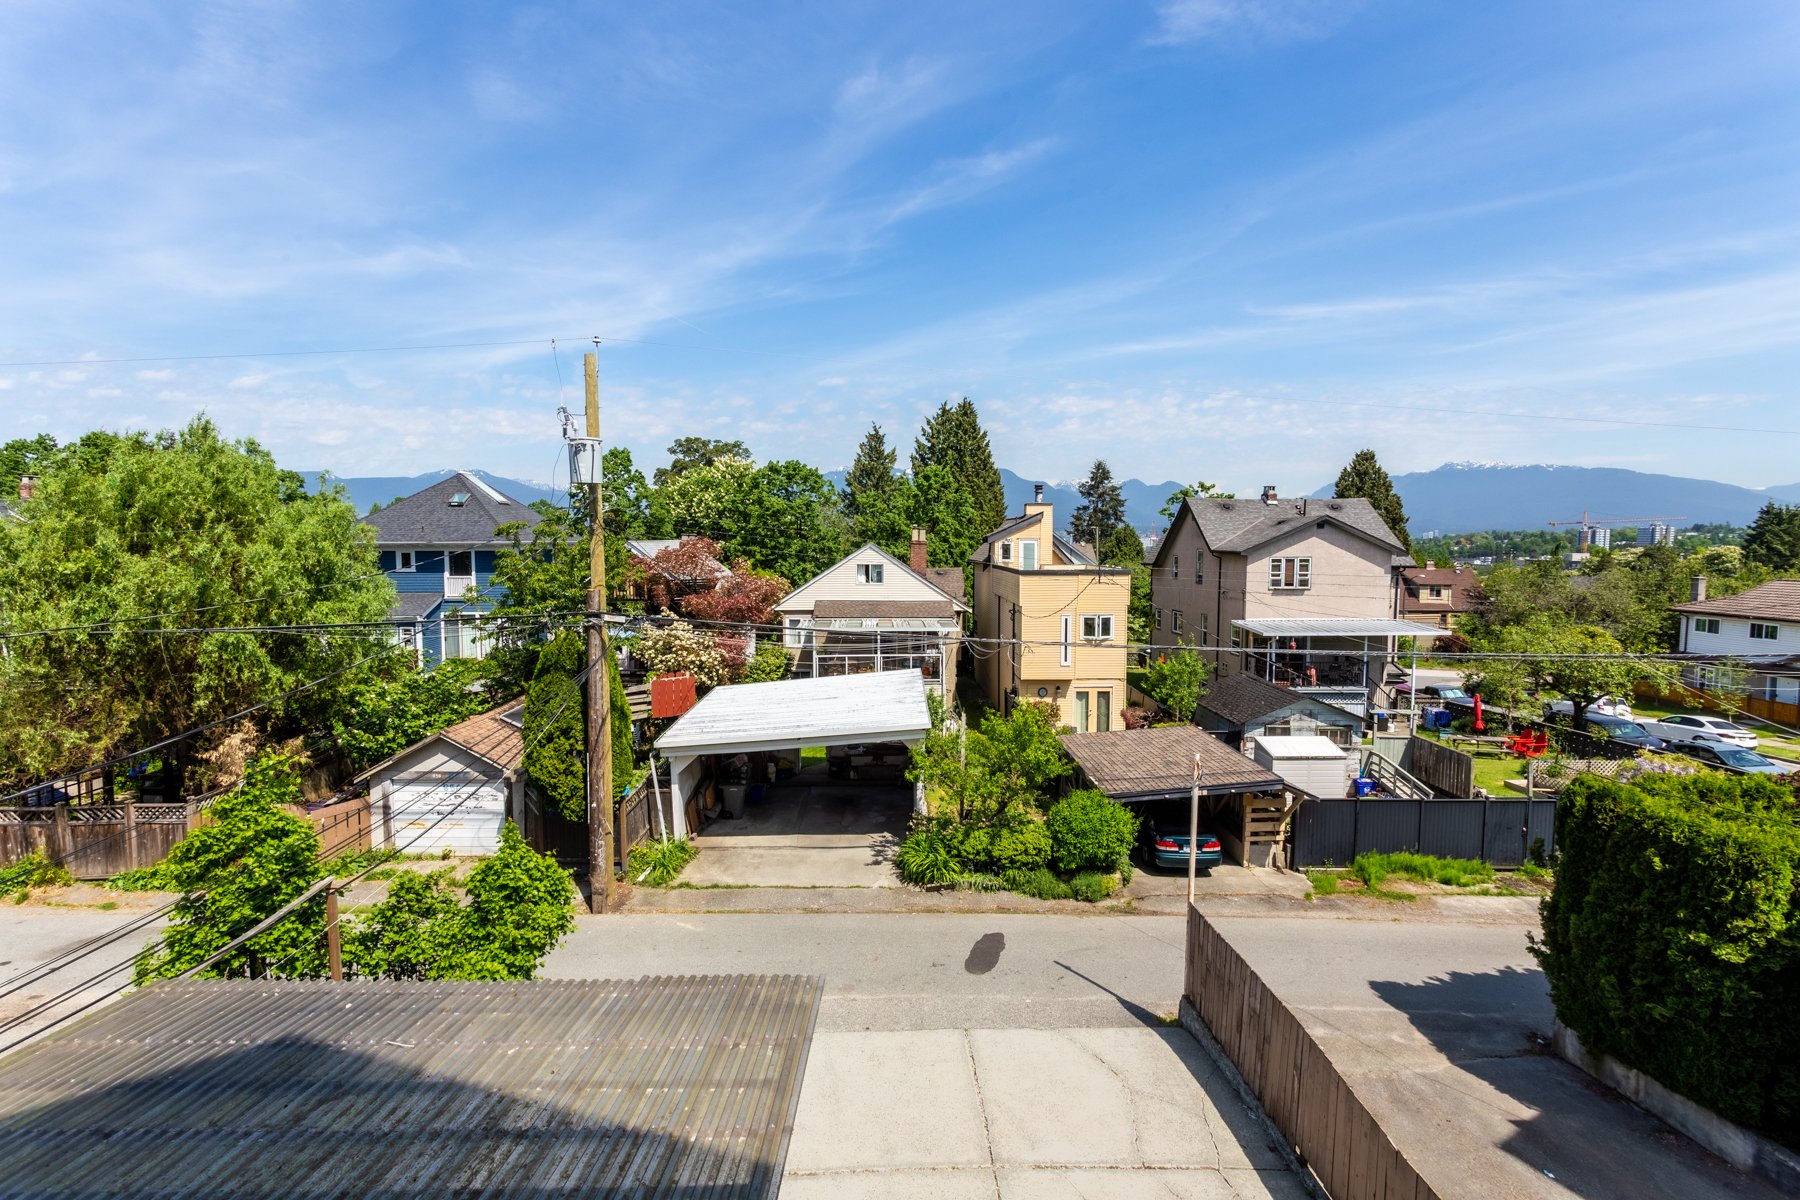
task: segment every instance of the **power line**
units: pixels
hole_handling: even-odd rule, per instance
[[[215,604],[131,617],[110,618],[104,621],[34,630],[0,633],[0,639],[58,633],[79,632],[111,626],[149,621],[262,603],[321,591],[384,576],[385,572],[375,571],[366,574],[285,592],[223,602]]]

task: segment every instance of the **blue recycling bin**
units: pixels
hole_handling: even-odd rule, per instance
[[[1357,797],[1366,797],[1371,795],[1375,792],[1377,784],[1375,780],[1358,776],[1354,781],[1354,789]]]

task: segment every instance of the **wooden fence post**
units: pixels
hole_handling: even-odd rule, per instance
[[[343,982],[339,919],[338,893],[334,880],[327,886],[325,895],[326,935],[327,942],[329,979],[334,982]]]
[[[60,864],[66,861],[72,852],[72,835],[70,827],[67,802],[59,802],[54,807],[54,815],[52,833],[50,858]]]
[[[135,870],[140,867],[139,844],[135,809],[136,805],[135,796],[125,800],[122,804],[127,870]]]

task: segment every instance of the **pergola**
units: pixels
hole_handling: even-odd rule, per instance
[[[668,759],[674,796],[674,836],[685,836],[685,792],[699,776],[689,771],[701,758],[817,746],[826,747],[874,743],[917,743],[932,731],[924,679],[918,670],[891,670],[880,672],[721,686],[713,689],[656,740],[655,748]]]

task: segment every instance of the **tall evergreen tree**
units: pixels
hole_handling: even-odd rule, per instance
[[[843,492],[843,503],[846,514],[854,521],[866,513],[887,505],[896,493],[899,482],[896,473],[897,452],[888,444],[880,425],[873,424],[859,446],[857,454],[845,476]]]
[[[1761,509],[1745,536],[1743,543],[1744,558],[1747,562],[1780,571],[1800,570],[1800,505],[1784,505],[1770,500]]]
[[[1077,486],[1083,501],[1076,509],[1070,521],[1069,531],[1076,541],[1091,543],[1097,551],[1106,547],[1116,531],[1125,524],[1125,507],[1120,487],[1104,460],[1095,460],[1088,477]]]
[[[953,406],[945,402],[927,419],[916,440],[911,459],[912,474],[916,478],[929,466],[943,466],[949,468],[958,485],[971,498],[979,536],[984,536],[1000,526],[1006,515],[1006,505],[1000,473],[993,459],[990,442],[980,423],[978,413],[972,401],[965,397]]]
[[[1357,452],[1338,476],[1335,489],[1335,498],[1363,498],[1368,500],[1401,544],[1410,551],[1411,541],[1401,498],[1394,489],[1391,478],[1378,461],[1373,449],[1364,449]]]

